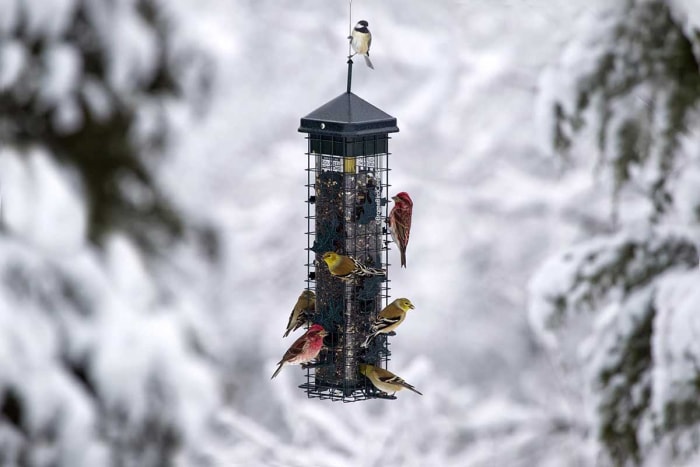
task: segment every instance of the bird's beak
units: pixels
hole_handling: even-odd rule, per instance
[[[328,332],[324,330],[325,331],[323,331],[319,334],[323,337],[327,336],[328,335],[330,334]]]
[[[415,306],[412,304],[410,304],[409,307],[411,309],[415,309]]]

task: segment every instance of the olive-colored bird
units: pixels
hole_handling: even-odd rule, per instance
[[[379,314],[376,319],[372,324],[371,333],[366,339],[361,347],[367,347],[372,339],[379,334],[386,334],[397,328],[405,320],[407,311],[415,308],[409,299],[405,298],[398,298],[385,307]]]
[[[322,258],[327,265],[330,273],[334,276],[346,281],[352,281],[358,277],[382,276],[387,274],[384,270],[371,268],[363,265],[354,258],[330,251],[323,254]]]
[[[287,337],[292,332],[296,330],[308,322],[309,315],[315,311],[315,295],[314,291],[305,289],[303,290],[296,303],[290,315],[285,334],[282,337]]]
[[[377,389],[387,393],[391,392],[392,394],[405,388],[410,390],[420,395],[423,395],[416,388],[406,382],[401,378],[387,370],[367,364],[359,364],[359,372],[367,377]]]

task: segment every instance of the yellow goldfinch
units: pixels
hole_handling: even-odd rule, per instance
[[[308,320],[310,312],[311,314],[315,309],[315,295],[314,291],[308,290],[304,290],[299,297],[290,315],[285,334],[282,337],[287,337],[292,332],[303,326]]]
[[[407,383],[401,378],[387,370],[367,364],[359,364],[359,372],[367,377],[377,389],[387,393],[391,392],[392,394],[405,388],[410,390],[420,395],[423,395],[411,385]]]
[[[397,328],[403,321],[406,317],[407,310],[415,308],[409,299],[405,298],[398,298],[384,308],[379,314],[377,318],[372,325],[372,332],[366,339],[362,345],[362,347],[367,347],[370,341],[379,334],[386,334]]]
[[[327,265],[329,270],[332,275],[346,281],[351,281],[358,277],[381,276],[386,274],[384,270],[370,268],[361,264],[355,259],[349,256],[346,256],[330,251],[323,254],[322,258]]]

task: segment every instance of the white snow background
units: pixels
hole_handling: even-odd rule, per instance
[[[407,269],[392,272],[392,294],[411,298],[417,308],[392,341],[392,370],[428,393],[422,398],[403,393],[396,403],[368,402],[345,405],[308,400],[296,386],[304,381],[300,371],[288,367],[270,384],[268,373],[291,342],[278,337],[304,280],[305,142],[297,130],[300,117],[345,91],[347,2],[294,2],[272,6],[255,3],[231,5],[229,15],[216,8],[218,26],[232,34],[213,34],[222,53],[220,91],[207,120],[185,139],[175,162],[168,167],[173,194],[196,215],[201,215],[203,200],[208,214],[223,224],[227,237],[228,275],[225,281],[224,318],[229,320],[228,357],[232,362],[233,408],[219,419],[228,432],[211,451],[224,465],[260,462],[266,465],[524,465],[550,457],[556,464],[588,456],[576,435],[572,444],[552,427],[573,424],[569,408],[552,404],[550,394],[559,390],[537,379],[547,374],[528,329],[525,286],[531,272],[547,254],[576,236],[579,217],[569,206],[592,194],[589,174],[565,174],[539,133],[535,110],[541,68],[559,53],[570,31],[561,25],[574,22],[582,7],[565,2],[473,2],[353,2],[353,20],[368,19],[373,35],[372,56],[376,69],[370,72],[360,61],[354,68],[353,92],[398,118],[400,132],[391,139],[391,182],[395,191],[408,191],[416,202]],[[182,173],[199,174],[183,180]]]
[[[297,335],[281,339],[290,309],[305,283],[306,141],[297,130],[300,118],[345,91],[348,20],[347,1],[178,0],[166,3],[180,22],[180,40],[196,42],[212,56],[212,99],[193,114],[174,106],[170,117],[178,127],[173,150],[156,171],[171,197],[189,218],[210,221],[224,237],[220,267],[209,266],[191,244],[172,251],[167,265],[150,265],[127,237],[113,236],[102,254],[86,240],[86,204],[72,174],[40,150],[22,156],[0,145],[0,188],[3,220],[8,232],[0,240],[0,382],[25,388],[35,425],[62,410],[60,466],[106,466],[110,455],[94,429],[99,412],[90,396],[66,376],[57,357],[62,352],[89,354],[105,406],[128,406],[127,424],[157,410],[182,430],[184,446],[177,460],[182,466],[529,466],[594,465],[596,451],[587,435],[586,416],[541,347],[548,340],[527,313],[527,282],[546,257],[581,237],[585,228],[607,212],[607,194],[597,189],[589,172],[596,158],[564,170],[562,161],[551,153],[548,103],[567,85],[545,71],[552,64],[576,66],[577,55],[560,56],[577,28],[592,27],[602,0],[485,0],[430,2],[418,0],[354,0],[353,21],[368,19],[373,35],[373,71],[356,61],[352,92],[397,118],[400,131],[390,142],[392,191],[409,191],[415,203],[407,269],[392,269],[392,296],[408,296],[417,307],[392,340],[390,368],[425,394],[400,393],[397,400],[344,404],[310,399],[296,386],[305,380],[299,368],[287,367],[271,382],[275,364]],[[124,0],[105,28],[125,28],[114,45],[112,82],[126,93],[151,68],[154,39],[127,14],[132,2]],[[70,98],[79,65],[71,51],[57,47],[47,65],[57,70],[42,91],[47,104],[63,108],[58,126],[78,125]],[[75,0],[0,0],[0,31],[11,30],[14,9],[25,8],[36,31],[56,35]],[[21,45],[0,43],[0,90],[12,85],[24,61]],[[65,302],[56,271],[69,278],[81,305]],[[144,395],[154,375],[165,390],[164,402],[148,400]],[[89,321],[63,311],[81,306],[95,310]],[[29,277],[25,296],[16,294],[17,277]],[[35,453],[38,464],[56,453]],[[170,292],[166,301],[158,293],[164,288]],[[676,301],[670,290],[665,303]]]

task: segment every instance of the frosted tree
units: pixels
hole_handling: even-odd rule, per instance
[[[597,152],[596,169],[597,185],[611,196],[612,213],[588,233],[591,237],[545,263],[531,282],[530,320],[544,342],[560,357],[570,379],[579,380],[584,407],[581,417],[591,424],[604,461],[614,465],[655,464],[672,457],[676,463],[691,462],[700,447],[700,302],[697,244],[700,220],[700,136],[696,131],[700,97],[700,10],[695,2],[642,0],[627,0],[590,18],[558,64],[542,81],[552,91],[542,97],[553,118],[546,121],[554,145],[573,165]]]
[[[176,236],[183,231],[182,221],[155,182],[152,171],[169,130],[168,113],[184,93],[192,99],[198,90],[190,70],[197,70],[202,77],[201,56],[172,40],[174,16],[156,0],[97,2],[73,0],[61,2],[3,2],[3,19],[0,28],[3,40],[0,50],[0,117],[2,121],[0,136],[5,145],[22,151],[33,146],[42,146],[58,161],[73,169],[81,181],[89,204],[88,233],[92,241],[99,241],[104,233],[119,229],[127,232],[143,246],[152,246],[164,236]]]
[[[216,233],[189,220],[173,205],[158,179],[158,168],[184,111],[193,111],[206,91],[206,57],[183,28],[186,19],[171,3],[154,0],[0,0],[0,195],[0,409],[0,465],[131,466],[168,465],[192,445],[218,399],[216,380],[196,316],[197,283],[174,271],[184,263],[205,277],[206,267],[195,260],[206,255],[191,251],[201,239],[209,252],[216,248]]]

